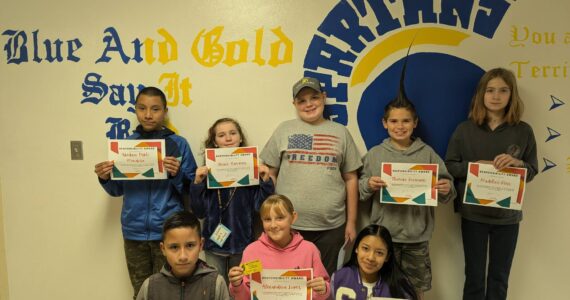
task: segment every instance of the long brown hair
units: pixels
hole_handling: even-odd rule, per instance
[[[512,71],[502,68],[495,68],[486,72],[481,78],[477,86],[476,92],[472,99],[470,110],[468,118],[475,122],[476,124],[481,125],[487,120],[487,111],[484,104],[484,98],[489,81],[496,78],[500,78],[506,83],[509,88],[511,93],[509,101],[505,109],[504,119],[509,125],[513,125],[519,123],[524,110],[524,106],[519,94],[515,76]]]
[[[240,125],[235,119],[229,118],[221,118],[217,120],[216,120],[213,124],[208,130],[208,135],[205,141],[204,142],[204,148],[218,148],[216,144],[215,143],[216,132],[216,128],[219,124],[229,122],[234,124],[240,135],[241,139],[241,141],[239,145],[240,147],[248,145],[247,144],[246,138]]]

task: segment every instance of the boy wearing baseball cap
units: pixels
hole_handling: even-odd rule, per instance
[[[270,168],[270,173],[277,178],[276,193],[284,195],[291,199],[299,217],[293,228],[300,232],[305,239],[314,243],[320,250],[323,262],[329,274],[335,271],[338,254],[345,240],[353,241],[356,235],[356,222],[358,195],[358,180],[357,171],[362,165],[360,155],[350,134],[344,126],[324,118],[326,94],[317,78],[303,77],[293,85],[293,105],[296,110],[298,118],[281,123],[274,132],[261,153],[260,157]]]

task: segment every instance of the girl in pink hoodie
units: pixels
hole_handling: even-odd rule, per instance
[[[312,300],[328,299],[330,292],[330,278],[321,261],[320,253],[314,244],[306,240],[297,232],[292,230],[291,225],[297,220],[297,215],[290,200],[282,195],[272,195],[265,200],[260,209],[260,214],[263,224],[264,232],[258,240],[247,246],[243,253],[242,263],[260,259],[263,269],[298,269],[313,268],[313,278],[307,281],[307,287],[312,289]],[[230,269],[228,275],[230,282],[230,294],[237,300],[244,299],[251,299],[249,277],[243,275],[243,267],[237,266]]]

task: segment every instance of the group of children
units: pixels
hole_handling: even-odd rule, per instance
[[[387,185],[380,176],[381,162],[430,163],[439,165],[439,177],[435,187],[441,202],[462,198],[468,162],[491,163],[498,169],[510,166],[527,168],[527,182],[537,173],[536,145],[531,127],[521,120],[522,106],[513,72],[498,68],[487,72],[481,79],[472,102],[468,120],[458,126],[451,139],[445,161],[413,133],[419,119],[413,104],[406,96],[402,85],[399,95],[386,106],[382,122],[390,137],[367,153],[362,161],[350,134],[345,127],[324,118],[326,94],[317,78],[304,77],[293,86],[293,103],[299,118],[281,123],[260,153],[260,186],[223,189],[207,189],[204,181],[208,173],[207,167],[197,167],[186,141],[162,126],[167,111],[165,95],[158,89],[150,87],[141,90],[136,101],[136,114],[140,124],[131,139],[164,138],[167,143],[164,164],[169,175],[167,180],[133,181],[111,181],[113,162],[105,161],[94,166],[101,185],[113,196],[124,195],[122,221],[127,265],[137,299],[164,299],[170,295],[186,295],[193,299],[250,299],[249,280],[240,264],[259,259],[265,269],[312,268],[314,276],[306,281],[314,299],[368,299],[372,297],[423,299],[423,292],[431,289],[431,264],[429,260],[429,242],[434,226],[434,207],[379,204],[379,190]],[[462,233],[466,259],[464,299],[505,299],[509,274],[522,214],[518,211],[462,205],[457,201],[462,218]],[[204,148],[245,147],[246,140],[239,123],[233,119],[225,118],[216,121],[209,130]],[[373,198],[369,225],[357,234],[356,223],[358,200],[366,201]],[[350,259],[341,269],[336,270],[338,253],[345,242],[354,245]],[[183,210],[182,199],[185,185],[190,187],[190,213]],[[230,232],[225,242],[209,238],[221,227]],[[255,242],[254,221],[258,212],[264,230]],[[198,255],[203,248],[207,262],[199,260]],[[202,229],[195,216],[204,219]],[[490,257],[487,270],[487,245]]]

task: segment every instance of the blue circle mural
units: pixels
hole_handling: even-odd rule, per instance
[[[414,136],[419,137],[432,147],[440,156],[444,158],[449,138],[458,124],[467,118],[471,100],[479,78],[484,74],[484,70],[469,61],[446,54],[438,53],[418,53],[409,55],[404,83],[406,95],[415,105],[419,119],[418,127],[414,131]],[[388,136],[381,122],[384,112],[384,106],[398,94],[400,77],[405,57],[402,58],[382,72],[364,91],[358,106],[357,119],[361,134],[367,149],[379,144]]]

